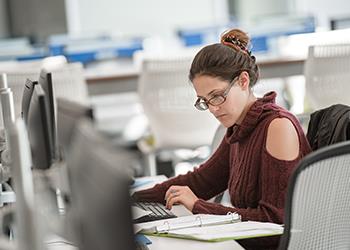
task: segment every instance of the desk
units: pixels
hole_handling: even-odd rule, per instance
[[[218,242],[214,243],[189,240],[163,237],[147,236],[153,243],[147,246],[151,250],[180,250],[184,249],[193,250],[213,250],[211,249],[220,250],[244,250],[244,248],[240,246],[235,240],[230,241]],[[63,243],[52,243],[46,246],[48,250],[79,250],[79,249],[71,245]]]
[[[220,250],[240,250],[245,249],[241,246],[235,241],[234,240],[230,241],[217,242],[213,243],[209,242],[205,242],[189,240],[181,239],[169,238],[163,237],[147,236],[152,242],[152,244],[148,245],[149,249],[152,250],[178,250],[182,249],[195,250],[204,250],[208,249],[213,250],[211,249]]]
[[[121,59],[119,60],[109,60],[90,64],[85,68],[85,73],[90,95],[118,92],[137,91],[137,83],[140,72],[138,68],[133,63],[132,59]],[[278,78],[282,78],[297,75],[301,75],[303,74],[305,58],[299,57],[275,57],[258,55],[257,60],[260,70],[260,79]]]
[[[150,250],[178,250],[182,249],[195,250],[205,250],[207,249],[224,250],[228,249],[233,250],[240,250],[245,249],[240,246],[237,242],[233,240],[213,243],[211,242],[203,242],[199,241],[182,239],[162,237],[150,236],[146,236],[153,242],[148,246]],[[131,191],[138,191],[147,188],[152,187],[154,184],[162,182],[167,178],[161,174],[160,176],[146,177],[139,178],[139,180],[145,179],[152,180],[152,183],[148,183],[144,185]],[[178,216],[184,216],[189,215],[192,213],[186,209],[183,205],[176,205],[172,208],[171,212]]]

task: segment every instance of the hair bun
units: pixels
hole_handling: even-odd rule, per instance
[[[250,43],[250,39],[246,33],[239,29],[232,29],[225,32],[221,35],[221,43],[236,50],[241,50],[251,56],[251,52],[249,48]]]

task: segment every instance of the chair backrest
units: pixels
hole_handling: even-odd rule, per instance
[[[82,63],[76,62],[78,63],[70,63],[56,70],[52,70],[52,79],[54,87],[55,95],[56,98],[59,97],[65,98],[69,100],[77,102],[81,104],[88,104],[88,92],[86,82],[84,75],[84,71]]]
[[[218,123],[214,117],[208,112],[197,111],[193,105],[196,99],[196,94],[188,79],[188,74],[190,66],[193,57],[152,58],[148,57],[143,59],[138,86],[138,91],[144,111],[149,121],[152,132],[154,136],[156,149],[173,148],[193,148],[204,145],[210,145],[214,133]]]
[[[78,102],[84,104],[88,104],[88,94],[86,82],[84,77],[83,68],[81,63],[73,63],[69,64],[63,64],[59,67],[56,67],[52,72],[52,78],[55,90],[55,97],[61,97]],[[23,92],[26,81],[26,79],[30,79],[34,81],[38,81],[40,72],[40,67],[44,65],[45,61],[41,64],[37,64],[36,67],[32,66],[24,67],[18,67],[15,69],[8,69],[0,70],[0,72],[3,72],[7,74],[8,83],[8,87],[12,89],[13,94],[15,110],[15,116],[19,117],[21,113],[21,108]],[[4,127],[3,126],[1,121],[0,127]]]
[[[306,80],[306,97],[310,104],[312,110],[316,110],[338,103],[350,105],[350,98],[348,94],[350,90],[350,44],[335,44],[331,45],[322,45],[310,46],[309,49],[308,57],[305,64],[304,72]]]
[[[350,249],[350,166],[350,142],[343,142],[326,147],[314,152],[303,159],[293,174],[289,183],[285,213],[285,230],[281,240],[279,249],[313,249],[317,250],[328,249]]]
[[[214,153],[219,146],[225,135],[227,129],[221,124],[220,123],[216,130],[214,136],[212,140],[211,147],[211,152]]]

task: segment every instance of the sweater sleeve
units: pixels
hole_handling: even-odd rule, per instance
[[[164,182],[156,185],[152,188],[136,192],[133,196],[135,200],[142,201],[151,201],[164,203],[165,194],[169,187],[174,185],[187,186],[192,190],[197,197],[205,200],[209,199],[222,192],[227,188],[227,186],[229,175],[229,157],[230,145],[223,139],[216,152],[204,163],[198,167],[184,175],[180,175]]]
[[[198,200],[194,205],[192,212],[195,213],[222,214],[226,214],[229,212],[236,212],[241,215],[242,220],[245,221],[250,220],[271,222],[283,224],[284,214],[284,208],[288,182],[289,178],[293,170],[300,159],[300,157],[291,161],[286,161],[277,159],[270,155],[265,148],[263,155],[265,163],[260,173],[260,191],[261,195],[256,206],[246,207],[227,207],[219,204],[208,202],[202,199]]]

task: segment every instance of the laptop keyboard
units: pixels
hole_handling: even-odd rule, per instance
[[[134,205],[142,209],[147,211],[151,211],[152,213],[148,215],[134,220],[134,223],[139,223],[158,220],[164,219],[175,218],[178,216],[175,216],[172,212],[167,209],[166,209],[164,205],[160,203],[150,202],[135,202]]]

